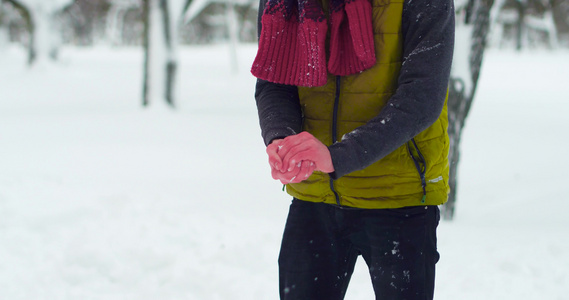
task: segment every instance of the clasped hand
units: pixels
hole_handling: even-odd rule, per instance
[[[316,170],[328,173],[332,173],[334,169],[328,148],[311,134],[307,132],[302,133],[290,136],[283,139],[274,140],[266,149],[269,159],[272,177],[276,180],[280,180],[282,184],[294,183],[298,183],[306,179]]]

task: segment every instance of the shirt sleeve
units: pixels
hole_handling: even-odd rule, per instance
[[[255,95],[262,137],[264,141],[265,145],[269,145],[274,139],[281,139],[301,132],[302,128],[302,113],[299,100],[298,91],[296,86],[285,85],[272,83],[261,79],[257,79],[256,90]]]
[[[436,121],[440,115],[445,101],[451,67],[454,44],[454,9],[452,0],[405,0],[402,19],[403,47],[403,59],[398,81],[397,90],[380,113],[366,124],[347,134],[338,142],[329,147],[335,171],[331,176],[337,178],[354,171],[360,170],[381,159],[426,129]]]
[[[298,89],[296,86],[278,84],[259,79],[257,79],[255,95],[261,130],[261,134],[265,145],[269,145],[274,139],[280,139],[292,135],[300,133],[302,129],[302,113],[299,100]],[[266,0],[260,0],[259,4],[258,25],[258,37],[262,28],[261,19],[265,6]]]

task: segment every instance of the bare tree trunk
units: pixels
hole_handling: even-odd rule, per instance
[[[143,106],[149,106],[149,84],[150,86],[149,78],[150,74],[149,65],[150,56],[149,51],[149,38],[150,24],[149,20],[150,10],[150,0],[143,0],[143,10],[144,32],[143,40],[144,54],[143,79],[143,103],[142,101]]]
[[[515,1],[517,13],[518,13],[517,18],[518,18],[516,24],[516,50],[521,51],[523,44],[524,27],[524,23],[526,8],[527,3],[518,1]]]
[[[165,92],[165,100],[170,106],[174,107],[174,87],[176,71],[177,67],[177,63],[175,59],[174,48],[174,25],[175,27],[174,21],[171,15],[171,8],[168,4],[168,0],[160,0],[160,7],[162,12],[164,31],[166,51],[167,55],[166,60]]]
[[[174,99],[175,78],[177,66],[175,51],[174,23],[169,5],[168,0],[144,0],[145,30],[144,44],[145,52],[143,94],[143,105],[148,106],[153,100],[164,99],[168,105],[173,107],[175,103]]]

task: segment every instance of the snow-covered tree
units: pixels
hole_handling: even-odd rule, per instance
[[[61,41],[56,22],[55,16],[59,12],[66,6],[71,4],[74,0],[2,0],[11,4],[21,12],[23,16],[27,21],[30,33],[29,48],[29,63],[31,64],[37,60],[43,60],[47,58],[56,58],[59,45]]]
[[[2,0],[2,4],[7,3],[13,10],[18,12],[18,13],[24,21],[26,30],[28,33],[28,42],[27,40],[28,48],[28,64],[32,64],[35,58],[35,49],[31,46],[33,46],[33,24],[30,13],[27,7],[23,6],[23,5],[16,1],[10,0]]]
[[[100,42],[106,40],[106,21],[110,5],[108,0],[74,0],[72,4],[65,7],[63,11],[57,15],[61,26],[61,32],[63,43],[70,43],[74,45],[89,46]]]
[[[509,44],[515,45],[515,48],[519,50],[529,47],[544,47],[555,48],[559,45],[558,26],[563,26],[560,18],[563,14],[562,6],[565,1],[541,0],[496,0],[491,14],[492,32],[492,45],[502,47]],[[557,21],[555,20],[554,15],[557,16]],[[554,10],[559,11],[554,14]]]
[[[189,23],[197,17],[208,5],[215,4],[221,5],[225,7],[223,15],[220,19],[227,32],[230,43],[230,60],[232,69],[235,73],[238,69],[237,58],[237,49],[239,40],[240,24],[237,13],[237,7],[250,7],[254,3],[258,3],[254,0],[191,0],[184,14],[184,23]]]
[[[175,82],[177,63],[177,57],[176,50],[178,42],[178,31],[182,23],[190,21],[205,8],[208,3],[218,3],[220,0],[144,0],[145,20],[145,59],[143,93],[143,105],[147,106],[154,102],[163,103],[162,100],[174,107],[176,93]],[[235,4],[240,2],[232,0],[227,1],[223,0],[227,7],[226,16],[226,23],[230,33],[232,65],[233,69],[237,68],[236,50],[238,37],[238,22],[235,13]]]
[[[112,45],[116,45],[123,44],[123,38],[122,33],[124,29],[125,23],[126,14],[130,11],[137,8],[141,5],[141,0],[109,0],[110,8],[107,14],[107,25],[106,36]]]
[[[4,10],[2,4],[3,4],[0,0],[0,49],[7,43],[9,39],[7,29],[7,22]]]
[[[556,25],[558,36],[561,42],[565,44],[565,46],[569,46],[569,0],[551,0],[552,4],[551,3],[554,21]]]
[[[448,219],[453,219],[456,201],[457,181],[457,172],[460,152],[459,147],[463,127],[473,101],[480,72],[490,24],[490,16],[493,0],[460,0],[455,2],[456,18],[455,48],[449,88],[448,106],[450,149],[449,153],[450,169],[449,183],[451,189],[448,202],[443,207],[443,218]]]
[[[174,106],[174,102],[176,92],[175,85],[175,80],[177,65],[177,47],[178,25],[181,20],[186,0],[144,0],[145,22],[145,36],[144,40],[145,52],[143,93],[143,105],[146,106],[154,102],[163,103],[164,99],[170,106]]]

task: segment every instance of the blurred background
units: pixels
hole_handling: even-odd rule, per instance
[[[279,184],[270,178],[257,118],[254,96],[255,78],[248,72],[256,53],[258,0],[0,0],[0,299],[261,299],[276,299],[278,294],[277,261],[281,235],[290,200]],[[569,191],[567,121],[569,106],[569,0],[456,0],[456,43],[448,99],[451,170],[449,202],[441,207],[443,220],[439,228],[439,252],[436,299],[568,299],[569,273]],[[374,299],[365,264],[359,260],[346,299]]]
[[[28,47],[38,24],[39,10],[48,17],[46,21],[61,45],[88,46],[107,43],[118,46],[143,45],[145,23],[147,19],[144,11],[146,0],[48,0],[44,1],[22,0],[1,0],[0,23],[3,42],[17,43]],[[493,46],[503,48],[540,48],[567,47],[569,43],[569,3],[565,0],[496,0],[487,3],[495,8],[493,40]],[[236,16],[238,38],[240,42],[255,42],[258,1],[244,0],[235,1],[219,0],[179,0],[170,2],[178,6],[178,14],[183,14],[183,20],[175,24],[179,33],[179,43],[185,45],[192,45],[218,43],[226,41],[230,38],[230,29],[227,23],[228,5],[233,6]],[[461,0],[456,2],[457,9],[465,5],[472,5],[477,2]]]

